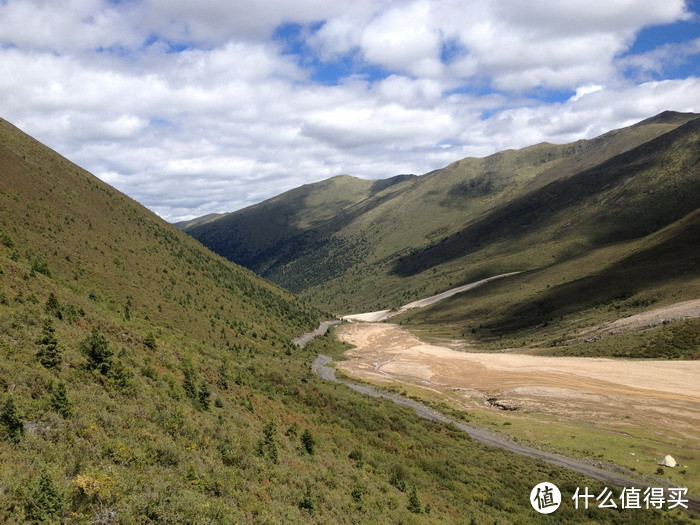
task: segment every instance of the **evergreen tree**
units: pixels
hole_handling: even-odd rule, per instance
[[[72,406],[68,398],[65,383],[62,381],[58,381],[52,385],[50,401],[51,406],[54,410],[65,418],[71,417],[72,413]]]
[[[99,331],[97,327],[93,327],[91,335],[86,338],[80,345],[80,349],[84,355],[88,358],[87,368],[90,370],[96,370],[105,376],[109,373],[112,366],[112,357],[113,353],[109,347],[107,340]]]
[[[60,366],[62,359],[62,351],[55,336],[55,329],[50,320],[46,320],[43,327],[42,336],[37,342],[40,346],[37,352],[37,358],[42,365],[47,368],[57,368]]]
[[[112,364],[109,374],[109,377],[113,385],[118,389],[122,391],[129,390],[132,386],[133,373],[123,364],[121,360],[115,360]]]
[[[51,292],[45,306],[45,310],[47,314],[55,316],[59,319],[63,319],[62,308],[57,298],[53,292]]]
[[[203,381],[201,382],[197,398],[198,402],[199,408],[203,410],[209,410],[210,406],[209,405],[211,391],[208,384]]]
[[[6,435],[11,441],[15,442],[19,441],[24,432],[24,426],[23,417],[16,405],[12,397],[8,397],[0,408],[0,424],[4,430]]]
[[[25,507],[27,519],[34,523],[43,523],[57,520],[63,512],[65,505],[65,500],[64,496],[55,485],[51,477],[43,470],[28,497]]]
[[[193,367],[190,362],[186,362],[183,367],[183,387],[187,396],[194,400],[197,399],[196,375]]]
[[[264,437],[258,444],[258,456],[266,457],[272,461],[272,463],[277,463],[279,458],[276,440],[275,438],[276,434],[276,426],[274,422],[270,420],[263,428],[263,433]]]
[[[309,429],[305,429],[301,436],[301,442],[303,446],[307,453],[313,455],[314,453],[316,442]]]
[[[407,507],[409,511],[418,514],[422,512],[422,506],[420,500],[418,496],[416,487],[414,486],[411,493],[409,497],[409,502]]]

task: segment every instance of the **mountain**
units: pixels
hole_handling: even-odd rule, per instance
[[[345,347],[325,336],[300,349],[290,339],[317,325],[322,313],[287,292],[216,255],[151,212],[1,119],[0,122],[0,518],[3,523],[395,523],[532,522],[534,513],[525,496],[543,478],[558,484],[570,498],[574,486],[587,486],[599,493],[602,484],[556,467],[476,443],[451,427],[418,419],[411,410],[371,398],[313,376],[309,366],[319,353],[339,355]],[[669,523],[678,518],[674,513],[631,510],[613,517],[603,509],[580,513],[568,505],[557,513],[566,522]],[[356,188],[354,200],[381,199],[412,181],[407,177],[388,184],[337,180]],[[332,217],[320,202],[313,215]]]
[[[320,307],[341,313],[389,308],[482,278],[511,271],[525,272],[497,286],[517,289],[537,271],[545,288],[583,278],[576,266],[578,258],[597,254],[594,265],[584,270],[591,277],[618,259],[653,249],[654,234],[663,230],[666,237],[688,238],[687,226],[679,223],[700,206],[700,178],[698,174],[698,115],[666,112],[626,128],[612,131],[593,139],[562,145],[542,143],[519,150],[508,150],[483,158],[467,158],[427,174],[405,179],[371,195],[334,189],[335,179],[299,188],[259,204],[184,230],[217,252],[298,293]],[[681,278],[666,274],[650,280],[638,275],[623,292],[614,287],[577,303],[573,295],[566,306],[548,306],[537,315],[519,316],[540,298],[510,293],[501,297],[504,308],[479,316],[479,324],[491,326],[485,337],[502,337],[612,300],[622,292],[630,298],[656,290],[653,301],[658,306],[676,297],[698,297],[696,257],[692,244],[680,245],[678,264],[689,263]],[[462,332],[468,318],[456,308],[448,319],[453,333]],[[278,224],[274,236],[258,232],[261,224]],[[346,192],[354,196],[343,206],[333,205]],[[371,182],[353,179],[353,186],[366,188]],[[307,196],[317,196],[312,205],[307,205]],[[337,212],[328,216],[324,203]],[[424,320],[433,314],[428,311],[420,313]],[[518,323],[506,318],[518,314]],[[444,327],[447,319],[434,322]]]

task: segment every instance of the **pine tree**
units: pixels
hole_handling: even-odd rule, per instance
[[[63,319],[62,308],[55,294],[51,292],[45,306],[45,310],[47,313],[56,317],[59,319]]]
[[[93,327],[91,335],[81,342],[80,349],[84,353],[88,359],[87,369],[92,370],[97,370],[104,375],[108,374],[112,366],[112,357],[113,353],[109,347],[107,340],[99,331],[97,327]]]
[[[411,493],[409,497],[409,502],[407,507],[409,511],[418,514],[422,512],[422,506],[420,500],[418,496],[416,487],[414,486]]]
[[[197,399],[196,374],[190,362],[186,362],[183,367],[183,387],[187,396],[194,400]]]
[[[55,485],[51,477],[44,471],[42,471],[28,498],[25,506],[26,516],[30,522],[41,523],[57,520],[63,512],[65,505],[65,500],[64,496]]]
[[[65,418],[71,417],[72,413],[72,405],[69,400],[67,395],[66,386],[63,381],[58,381],[52,385],[50,401],[51,406],[54,410]]]
[[[301,436],[301,441],[302,445],[306,451],[308,453],[312,455],[314,454],[316,442],[309,429],[305,429]]]
[[[23,417],[16,405],[12,397],[8,397],[5,401],[0,409],[0,425],[4,430],[9,439],[14,442],[18,442],[24,433],[24,426]]]
[[[43,327],[42,336],[37,342],[40,345],[37,351],[37,358],[42,365],[47,368],[57,368],[60,366],[62,359],[62,351],[58,344],[55,334],[55,328],[50,320],[46,320]]]
[[[210,406],[209,406],[211,391],[208,384],[202,380],[199,390],[197,399],[199,408],[202,410],[209,410]]]

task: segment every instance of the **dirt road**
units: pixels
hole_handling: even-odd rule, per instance
[[[454,288],[448,290],[424,299],[417,300],[402,306],[394,310],[384,310],[355,314],[346,315],[342,317],[343,320],[355,322],[380,322],[415,308],[422,308],[428,306],[462,292],[474,289],[495,280],[515,275],[522,272],[512,272],[494,276]]]
[[[638,487],[659,486],[659,480],[655,479],[648,482],[642,479],[634,478],[632,471],[627,471],[623,474],[602,469],[575,459],[525,446],[508,440],[482,429],[477,428],[451,418],[429,407],[418,401],[395,394],[378,390],[368,385],[358,384],[347,381],[340,380],[335,377],[335,370],[327,365],[333,360],[329,356],[319,355],[313,363],[312,368],[315,374],[319,377],[326,380],[341,383],[358,392],[372,397],[389,399],[395,403],[412,409],[421,417],[433,421],[454,426],[470,435],[475,440],[488,445],[498,447],[514,453],[545,461],[560,467],[575,471],[603,482],[621,487]],[[696,513],[700,511],[700,502],[692,497],[688,503],[689,509]]]

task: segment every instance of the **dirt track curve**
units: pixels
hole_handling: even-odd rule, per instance
[[[477,428],[451,418],[417,401],[392,393],[380,391],[368,385],[358,384],[338,379],[335,375],[335,370],[327,365],[333,360],[330,356],[318,355],[312,365],[313,372],[322,379],[342,384],[359,393],[376,398],[383,398],[388,399],[399,405],[412,408],[418,416],[436,422],[451,425],[466,433],[473,439],[484,444],[504,449],[517,454],[541,460],[555,465],[619,487],[634,487],[645,488],[651,486],[659,486],[662,482],[655,478],[652,484],[640,479],[633,479],[622,474],[602,469],[575,459],[525,446],[513,442],[482,429]],[[695,513],[700,513],[700,500],[689,498],[688,509]],[[632,472],[618,467],[623,470],[632,474]],[[666,483],[669,487],[674,485]]]

